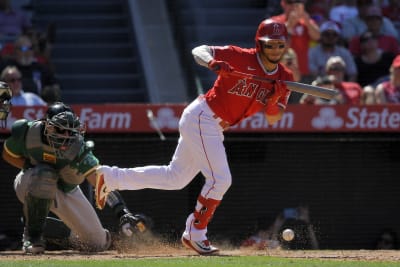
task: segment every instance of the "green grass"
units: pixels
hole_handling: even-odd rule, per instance
[[[82,267],[90,266],[97,267],[129,267],[181,267],[213,267],[217,266],[230,267],[273,267],[277,266],[286,267],[354,267],[358,266],[363,267],[385,267],[400,266],[399,262],[347,260],[311,259],[302,259],[284,258],[264,256],[224,256],[202,257],[166,258],[142,258],[126,259],[95,260],[92,255],[86,259],[78,260],[64,260],[47,258],[35,259],[32,257],[25,257],[20,260],[4,260],[0,258],[0,266],[13,267],[35,266],[46,267],[71,266]]]

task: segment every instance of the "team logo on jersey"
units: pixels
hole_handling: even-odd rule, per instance
[[[55,164],[56,162],[56,156],[54,154],[50,154],[45,152],[43,152],[43,161]]]
[[[265,106],[267,102],[267,98],[271,96],[272,92],[272,90],[260,86],[259,84],[251,82],[247,82],[246,79],[240,79],[236,85],[231,88],[227,93],[247,98],[252,99],[250,98],[255,98],[257,102],[261,103]]]

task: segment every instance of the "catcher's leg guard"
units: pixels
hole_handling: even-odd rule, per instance
[[[24,242],[23,247],[25,251],[35,253],[36,249],[28,249],[31,248],[35,248],[35,243],[39,244],[43,249],[40,249],[39,253],[44,251],[44,244],[42,235],[45,226],[46,218],[49,212],[51,204],[55,198],[57,187],[57,183],[58,177],[55,171],[51,166],[41,164],[36,166],[33,173],[32,172],[31,181],[28,191],[25,196],[23,208],[25,221]]]
[[[42,199],[31,196],[31,194],[28,194],[25,199],[24,207],[24,211],[25,225],[23,237],[23,249],[26,253],[39,254],[44,252],[45,248],[45,243],[42,235],[45,224],[45,220],[50,208],[51,200],[46,199]]]
[[[193,224],[195,228],[200,229],[205,229],[212,218],[215,211],[221,201],[219,200],[211,199],[207,199],[200,195],[198,198],[196,208],[194,214],[195,220]]]
[[[42,235],[44,228],[47,216],[49,212],[51,203],[52,200],[38,198],[34,197],[30,194],[28,194],[25,199],[24,209],[25,225],[27,232],[31,238],[36,238]]]

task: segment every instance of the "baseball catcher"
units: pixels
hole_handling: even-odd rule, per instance
[[[86,179],[94,185],[95,181],[95,170],[99,165],[99,161],[92,152],[94,142],[84,140],[85,127],[70,107],[62,103],[58,102],[48,107],[45,119],[31,121],[21,119],[14,122],[11,128],[11,136],[4,142],[3,157],[6,162],[20,169],[14,181],[14,187],[18,198],[23,204],[24,229],[22,250],[27,253],[40,254],[45,252],[46,246],[43,234],[46,227],[46,218],[51,210],[70,230],[69,239],[76,249],[88,251],[102,251],[109,248],[112,240],[109,231],[103,227],[94,209],[81,190],[79,186]],[[108,198],[107,203],[119,219],[120,234],[128,236],[135,232],[140,232],[146,229],[145,221],[142,216],[134,216],[126,206],[119,192],[112,192]]]

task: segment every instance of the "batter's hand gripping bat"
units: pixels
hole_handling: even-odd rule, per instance
[[[286,85],[289,90],[314,96],[330,100],[337,96],[339,93],[338,91],[334,89],[330,89],[311,85],[298,82],[288,81],[283,81]],[[263,77],[250,74],[236,71],[234,71],[229,74],[238,77],[252,79],[256,81],[273,83],[275,80],[270,79]]]

